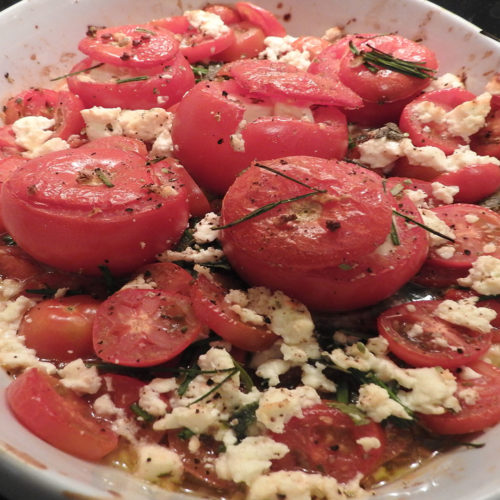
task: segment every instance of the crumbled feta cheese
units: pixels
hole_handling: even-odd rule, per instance
[[[237,152],[245,152],[245,141],[241,132],[242,128],[246,125],[246,121],[242,119],[242,122],[245,122],[245,125],[242,127],[239,126],[235,133],[231,134],[230,137],[230,143],[233,150]],[[241,126],[241,121],[240,124]]]
[[[264,362],[257,367],[256,371],[256,375],[261,378],[266,379],[270,387],[274,387],[280,383],[279,377],[293,367],[293,363],[279,359],[273,359]]]
[[[168,261],[172,262],[181,261],[197,263],[198,264],[211,263],[220,261],[224,256],[223,250],[212,247],[204,248],[206,249],[188,247],[183,251],[180,252],[176,251],[168,250],[159,255],[158,258],[161,261]]]
[[[402,192],[419,208],[427,208],[427,204],[425,200],[429,197],[426,192],[420,189],[406,189]]]
[[[277,102],[274,106],[274,115],[277,116],[289,117],[303,121],[313,123],[315,122],[313,114],[310,107],[300,106],[288,103],[281,102]]]
[[[453,239],[456,237],[452,229],[441,219],[437,216],[435,212],[427,209],[421,209],[420,211],[423,221],[426,226],[443,235]],[[440,236],[429,232],[429,238],[430,246],[435,247],[440,246],[444,244],[448,241]]]
[[[488,243],[483,246],[482,252],[486,254],[493,253],[496,251],[497,247],[495,243],[491,242],[489,243]]]
[[[212,230],[220,224],[220,216],[213,212],[208,212],[194,227],[193,235],[192,235],[196,243],[201,244],[209,243],[214,241],[218,238],[220,234],[220,230]]]
[[[467,366],[462,366],[459,373],[459,378],[462,380],[468,381],[477,379],[482,377],[482,375],[475,371],[471,368]]]
[[[174,378],[168,379],[161,379],[157,378],[152,380],[148,385],[144,386],[140,389],[140,397],[138,402],[140,407],[153,416],[161,416],[165,415],[167,408],[167,404],[165,400],[161,398],[161,394],[163,394],[175,390],[177,387],[177,383]]]
[[[90,367],[86,367],[82,359],[80,358],[72,361],[57,372],[61,379],[61,384],[70,389],[83,394],[95,394],[101,386],[102,381],[95,366]]]
[[[451,323],[485,333],[491,331],[491,326],[490,322],[496,317],[496,312],[489,308],[475,306],[479,297],[469,297],[458,301],[448,300],[442,301],[435,310],[434,314],[440,318]]]
[[[412,112],[419,122],[423,124],[433,122],[439,123],[445,118],[446,112],[444,108],[438,105],[431,101],[425,100],[424,100],[412,105]]]
[[[460,188],[457,186],[450,186],[444,185],[439,182],[431,182],[432,191],[432,195],[437,199],[441,201],[446,204],[452,204],[454,200],[453,201],[453,197],[459,192]]]
[[[329,379],[324,375],[323,370],[327,367],[324,364],[317,362],[313,365],[307,364],[302,365],[302,376],[301,380],[304,385],[311,387],[317,391],[335,393],[337,389],[336,383]]]
[[[500,259],[489,255],[484,255],[475,260],[466,277],[457,279],[458,284],[462,286],[470,287],[482,295],[496,295],[500,294]]]
[[[328,41],[332,43],[338,40],[344,36],[344,32],[341,27],[335,26],[326,30],[325,32],[321,38]]]
[[[451,73],[446,73],[434,80],[431,80],[430,84],[426,87],[425,92],[428,92],[436,90],[441,90],[451,88],[463,88],[465,87],[463,82],[460,78],[455,75]]]
[[[55,124],[55,120],[40,116],[28,116],[17,119],[12,125],[12,128],[15,135],[15,143],[29,151],[31,151],[41,146],[52,137],[53,133],[51,129]]]
[[[356,440],[356,443],[362,447],[365,452],[369,452],[373,449],[377,449],[381,447],[381,443],[379,439],[375,437],[370,437],[366,436],[360,438]]]
[[[478,216],[474,214],[466,214],[464,218],[469,224],[472,224],[477,222],[480,220]]]
[[[399,403],[391,399],[386,389],[383,388],[375,384],[365,384],[360,387],[358,400],[356,406],[361,410],[367,414],[367,416],[376,422],[380,422],[390,416],[394,416],[404,419],[411,419],[410,415],[407,412]]]
[[[259,402],[259,406],[256,412],[257,421],[273,432],[280,433],[284,431],[285,425],[292,417],[303,418],[302,409],[320,403],[321,399],[317,393],[313,388],[305,386],[300,386],[295,389],[277,388],[271,388],[262,394]]]
[[[399,158],[403,156],[401,149],[400,141],[393,141],[384,136],[380,138],[370,139],[364,142],[360,143],[357,147],[360,153],[359,161],[375,169],[383,169],[388,167]]]
[[[117,120],[122,130],[124,136],[135,138],[147,142],[153,142],[162,131],[165,124],[169,119],[171,114],[162,108],[152,108],[148,110],[122,110],[119,114]]]
[[[137,458],[137,464],[134,471],[135,475],[143,479],[154,482],[160,478],[167,476],[174,481],[179,481],[183,473],[183,466],[181,458],[172,450],[165,446],[156,444],[138,444],[135,449]]]
[[[436,254],[440,257],[444,259],[451,259],[454,255],[456,251],[455,247],[451,245],[443,245],[445,246],[438,247],[436,250]]]
[[[124,410],[116,406],[112,400],[109,394],[106,393],[100,396],[94,401],[93,406],[94,410],[97,415],[105,417],[124,416]]]
[[[56,138],[51,138],[46,142],[30,151],[23,152],[22,156],[29,159],[36,158],[52,152],[60,151],[65,150],[70,148],[70,145],[64,140],[58,137],[54,137]]]
[[[185,11],[184,14],[192,26],[202,32],[206,37],[217,38],[229,32],[229,29],[223,21],[220,16],[213,13],[202,10],[193,10],[189,11]]]
[[[280,459],[288,453],[289,449],[285,444],[277,442],[266,436],[258,436],[256,437],[247,437],[237,444],[227,447],[226,452],[220,455],[215,462],[215,469],[218,476],[223,479],[250,484],[263,474],[269,471],[272,464],[271,460]]]
[[[466,404],[464,405],[470,406],[474,406],[477,401],[479,397],[479,393],[473,388],[467,388],[460,390],[457,394],[458,398]]]
[[[118,107],[114,108],[106,108],[99,106],[95,106],[91,108],[82,110],[81,113],[86,125],[86,131],[87,137],[91,140],[114,135],[122,135],[122,129],[119,121],[119,117],[122,110]]]

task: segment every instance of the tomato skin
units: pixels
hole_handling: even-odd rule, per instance
[[[432,122],[424,124],[419,121],[419,114],[414,111],[415,106],[423,102],[430,102],[442,108],[446,111],[450,111],[457,106],[465,102],[473,100],[476,96],[472,93],[460,88],[448,88],[450,89],[439,90],[428,92],[413,100],[403,109],[399,122],[399,126],[402,131],[408,133],[412,143],[418,146],[433,146],[439,148],[447,155],[452,154],[458,146],[465,144],[465,139],[450,135],[446,128],[446,124],[439,124]]]
[[[20,246],[39,261],[60,269],[91,274],[102,274],[98,266],[107,266],[112,273],[119,274],[132,271],[140,265],[153,260],[156,254],[175,244],[187,225],[188,211],[185,188],[165,179],[155,165],[145,167],[143,158],[133,153],[112,149],[102,149],[98,151],[72,150],[52,153],[25,163],[4,184],[0,206],[6,226]],[[92,177],[101,168],[113,181],[110,187]],[[160,186],[164,189],[175,188],[170,194],[163,196]],[[82,174],[84,182],[78,182]]]
[[[481,357],[491,347],[491,332],[483,333],[455,325],[441,319],[433,314],[441,302],[438,300],[412,302],[410,311],[407,304],[402,304],[391,308],[382,313],[378,319],[378,332],[388,341],[390,351],[399,358],[414,367],[433,366],[439,366],[443,368],[452,369],[472,363]],[[422,333],[413,336],[409,333],[414,325],[420,325],[423,329]],[[446,345],[442,345],[432,340],[444,339]]]
[[[468,366],[482,377],[471,380],[463,380],[458,377],[458,386],[456,394],[463,409],[457,413],[447,412],[440,415],[426,415],[422,414],[418,415],[419,420],[426,428],[435,433],[443,435],[466,434],[481,431],[496,424],[500,421],[500,370],[489,363],[482,361],[477,361]],[[460,397],[460,390],[473,388],[478,395],[477,401],[472,405],[468,405]]]
[[[67,91],[58,91],[57,104],[54,111],[55,126],[54,127],[54,136],[66,140],[72,135],[80,135],[85,126],[85,123],[81,115],[81,111],[84,109],[84,105],[79,96]]]
[[[93,343],[96,354],[106,362],[128,366],[144,367],[157,365],[172,359],[196,339],[202,331],[202,326],[193,313],[190,301],[186,296],[176,293],[159,290],[124,289],[115,293],[102,303],[97,312],[93,327]]]
[[[239,131],[239,125],[244,118],[245,109],[251,108],[251,102],[242,96],[233,82],[201,82],[190,91],[179,105],[174,118],[172,129],[172,138],[175,145],[177,158],[202,188],[217,194],[223,194],[233,182],[238,174],[255,159],[264,160],[291,155],[308,155],[329,158],[343,157],[347,149],[347,123],[343,114],[333,107],[323,107],[313,112],[315,123],[283,116],[263,116],[247,123],[240,131],[244,144],[243,150],[236,150],[231,144],[231,136]],[[272,101],[264,101],[263,107],[268,106],[271,114]],[[198,123],[197,129],[193,130],[192,123]],[[196,148],[192,147],[193,142],[197,144]]]
[[[149,24],[143,25],[131,25],[117,26],[99,29],[83,38],[77,48],[86,55],[97,61],[117,66],[132,68],[149,68],[170,62],[178,52],[179,44],[173,33],[164,30],[160,32],[154,30]],[[150,32],[145,34],[144,30]]]
[[[90,411],[90,407],[84,403],[82,399],[60,386],[56,379],[51,377],[35,368],[31,368],[11,382],[6,391],[7,400],[10,408],[18,420],[29,430],[38,437],[59,449],[77,457],[88,460],[99,460],[116,448],[118,444],[118,436],[104,423],[92,417]]]
[[[337,409],[323,403],[309,407],[303,409],[303,418],[292,417],[286,425],[283,433],[272,433],[272,439],[285,444],[290,448],[290,452],[283,458],[274,462],[272,470],[303,470],[316,473],[320,470],[323,474],[331,476],[341,483],[346,483],[353,479],[357,474],[367,475],[374,471],[379,465],[385,449],[385,436],[381,426],[373,422],[361,425],[355,425],[351,417]],[[364,437],[373,437],[379,440],[381,446],[366,452],[356,441]]]
[[[154,107],[160,107],[167,109],[181,100],[183,95],[195,84],[194,76],[189,64],[182,55],[178,53],[168,65],[158,66],[144,70],[125,69],[118,67],[107,65],[68,77],[67,82],[71,91],[80,96],[86,108],[94,106],[113,107],[120,107],[124,109],[150,109]],[[80,72],[94,66],[97,62],[89,57],[74,65],[71,72]],[[115,83],[122,79],[133,78],[139,76],[148,76],[146,80],[131,81],[122,83]]]
[[[207,6],[202,10],[218,15],[226,25],[231,25],[237,23],[241,21],[241,17],[237,11],[233,8],[227,5],[221,4],[212,4]]]
[[[22,321],[19,330],[19,334],[24,336],[26,346],[35,349],[39,357],[44,359],[62,361],[69,361],[79,358],[87,358],[93,356],[92,335],[92,326],[95,315],[100,302],[89,296],[82,295],[78,296],[70,296],[57,299],[48,299],[37,304],[27,312]]]
[[[209,281],[205,276],[199,275],[192,288],[191,295],[195,313],[200,320],[221,337],[235,346],[246,351],[255,352],[261,351],[268,348],[276,341],[278,337],[265,327],[260,327],[243,322],[235,312],[230,309],[230,304],[224,301],[224,297],[229,292],[213,281]]]
[[[79,146],[79,150],[89,150],[94,151],[102,149],[118,149],[123,151],[136,153],[146,159],[148,152],[146,146],[141,140],[129,137],[121,136],[115,135],[117,136],[107,136],[98,138]]]
[[[46,89],[30,88],[8,99],[4,107],[4,121],[6,125],[12,124],[20,118],[28,116],[43,116],[52,119],[57,102],[58,96],[58,92],[50,89]]]
[[[0,159],[7,158],[13,156],[19,156],[23,149],[23,148],[17,145],[15,141],[15,135],[12,128],[12,125],[7,125],[0,128]]]
[[[257,26],[263,30],[266,36],[275,36],[282,37],[286,35],[286,30],[271,12],[250,2],[235,2],[234,7],[240,16],[245,20]]]
[[[492,164],[467,165],[455,172],[449,172],[438,175],[434,180],[445,185],[454,185],[458,186],[460,190],[454,197],[455,203],[474,203],[478,202],[497,191],[500,187],[500,166]]]
[[[244,58],[248,58],[257,57],[260,52],[265,49],[265,45],[264,40],[266,36],[260,28],[247,21],[242,21],[231,25],[235,38],[234,42],[228,47],[212,57],[213,60],[218,61],[229,62]]]
[[[174,293],[178,293],[186,296],[190,296],[191,289],[194,279],[188,272],[178,265],[171,262],[156,262],[147,265],[139,269],[137,274],[143,274],[146,282],[151,282],[155,283],[158,289]]]
[[[471,138],[470,148],[479,155],[488,156],[492,156],[500,159],[500,103],[496,104],[495,105],[492,97],[492,109],[490,113],[487,117],[485,126],[475,134]]]
[[[427,261],[428,265],[459,270],[468,270],[480,255],[489,255],[500,258],[500,248],[496,248],[493,252],[486,254],[483,247],[489,243],[497,244],[500,233],[500,215],[488,208],[469,204],[454,204],[433,208],[433,212],[449,226],[454,228],[455,240],[451,245],[455,248],[455,254],[450,258],[446,259],[438,254],[435,247],[431,247]],[[479,219],[472,223],[467,222],[466,215],[475,215]]]
[[[28,160],[24,158],[16,156],[11,156],[6,158],[0,159],[0,191],[3,184],[7,179],[20,165],[24,164]],[[2,217],[0,212],[0,233],[6,232],[6,229]]]
[[[273,289],[278,289],[295,298],[314,310],[321,311],[345,311],[372,305],[388,297],[394,293],[417,273],[426,258],[428,250],[428,240],[425,231],[415,225],[407,224],[401,217],[395,219],[400,245],[387,248],[382,251],[378,249],[357,257],[343,261],[344,266],[329,266],[324,263],[324,257],[310,258],[314,262],[319,262],[317,269],[305,269],[297,266],[289,252],[282,248],[282,257],[274,259],[269,258],[269,248],[276,243],[278,249],[280,245],[272,240],[273,232],[277,232],[277,228],[269,231],[269,240],[266,244],[264,254],[252,254],[248,246],[253,243],[256,231],[253,227],[247,234],[248,243],[234,240],[231,235],[226,239],[227,229],[223,233],[223,241],[225,252],[233,267],[242,278],[253,285],[263,285]],[[392,201],[398,211],[416,220],[421,221],[419,213],[411,201],[405,197]],[[244,226],[247,222],[241,224],[240,232],[244,233]],[[256,244],[256,248],[263,247]],[[282,243],[277,237],[277,242]]]

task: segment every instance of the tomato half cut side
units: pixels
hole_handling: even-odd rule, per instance
[[[464,380],[457,373],[458,386],[456,394],[461,406],[460,412],[448,412],[438,415],[419,415],[419,421],[428,429],[437,434],[445,435],[462,434],[467,434],[484,430],[500,422],[500,370],[491,364],[483,361],[477,361],[468,366],[480,376],[471,380]],[[475,401],[466,402],[460,396],[461,390],[472,389]]]
[[[246,351],[254,352],[263,350],[269,347],[277,340],[277,336],[266,327],[253,325],[242,321],[236,312],[231,309],[230,304],[223,299],[228,291],[218,284],[204,276],[200,274],[192,287],[191,295],[195,313],[200,320],[216,333],[235,346]]]
[[[257,57],[259,53],[265,49],[265,42],[264,44],[265,34],[261,29],[247,21],[242,21],[231,25],[235,39],[233,43],[225,49],[212,57],[212,60],[227,62],[234,61],[243,58],[248,58]]]
[[[7,100],[4,107],[4,121],[6,125],[12,124],[19,119],[28,116],[43,116],[47,118],[52,118],[54,114],[54,110],[57,104],[58,96],[58,92],[50,89],[37,88],[33,88],[21,92]]]
[[[66,389],[54,378],[33,367],[16,378],[8,387],[6,391],[7,401],[10,408],[20,423],[38,437],[59,449],[77,457],[88,460],[99,460],[115,449],[118,444],[118,436],[108,428],[107,424],[91,416],[91,409],[83,400],[70,391]]]
[[[429,366],[439,366],[450,369],[456,368],[475,361],[487,351],[491,344],[491,332],[484,333],[454,324],[437,317],[434,312],[442,301],[419,301],[393,307],[382,313],[378,319],[378,331],[389,343],[389,348],[393,354],[412,366],[418,367]]]
[[[79,42],[78,49],[91,58],[97,61],[117,66],[135,68],[149,68],[167,63],[173,59],[179,48],[179,43],[173,33],[166,30],[156,31],[148,24],[143,25],[128,25],[103,28],[90,33]]]
[[[325,474],[333,477],[342,483],[346,483],[353,479],[357,474],[367,475],[374,471],[379,465],[385,449],[385,437],[382,427],[374,422],[361,425],[355,425],[351,417],[339,410],[323,403],[303,409],[303,418],[292,417],[286,425],[283,433],[272,433],[272,439],[285,444],[290,448],[290,452],[283,458],[274,462],[272,470],[303,470],[316,473],[320,471]],[[356,441],[366,437],[378,439],[380,446],[367,451]]]
[[[286,35],[286,30],[277,19],[273,13],[265,9],[250,2],[237,2],[234,7],[238,13],[244,20],[248,21],[262,29],[266,36],[275,36],[282,37]]]
[[[98,309],[93,328],[93,343],[96,354],[105,361],[126,366],[154,366],[174,358],[196,339],[202,331],[202,326],[194,315],[189,298],[183,295],[160,290],[124,289],[110,296]]]
[[[428,265],[464,270],[470,268],[480,255],[489,255],[500,258],[500,246],[497,245],[500,237],[500,215],[490,209],[476,205],[468,204],[455,204],[433,208],[433,212],[450,227],[452,228],[455,235],[454,242],[449,244],[453,246],[455,250],[454,254],[448,259],[439,254],[439,247],[431,247],[427,261]],[[488,252],[489,245],[492,251]]]
[[[170,292],[177,293],[188,296],[190,295],[191,286],[194,280],[190,273],[178,265],[171,262],[156,262],[147,265],[139,269],[137,274],[143,274],[146,283],[154,283],[158,289]]]

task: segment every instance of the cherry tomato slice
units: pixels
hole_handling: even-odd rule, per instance
[[[213,60],[227,62],[238,60],[244,58],[248,58],[257,57],[259,53],[265,49],[265,42],[264,44],[265,34],[261,29],[247,21],[242,21],[231,25],[235,38],[234,42],[225,49],[212,57]]]
[[[277,340],[277,336],[266,327],[258,326],[243,322],[238,315],[230,308],[230,304],[223,299],[228,292],[221,286],[200,274],[193,285],[191,294],[194,310],[198,318],[211,329],[225,340],[237,347],[244,350],[254,352],[260,351],[269,347]]]
[[[500,237],[500,215],[487,208],[469,204],[455,204],[433,208],[433,212],[451,228],[455,234],[454,243],[448,243],[456,249],[451,258],[445,258],[439,254],[438,247],[430,247],[427,263],[433,266],[439,266],[456,269],[468,269],[480,255],[489,255],[500,258],[500,246],[497,245]],[[487,244],[492,245],[492,251],[488,252]]]
[[[203,10],[212,13],[218,15],[226,25],[231,25],[240,22],[242,19],[238,12],[234,8],[227,5],[221,4],[214,4],[206,6]]]
[[[154,366],[169,360],[181,352],[199,336],[202,330],[200,322],[195,318],[189,299],[184,295],[158,290],[124,289],[112,295],[99,307],[93,328],[93,343],[96,354],[105,361],[126,366]]]
[[[144,278],[147,283],[154,283],[158,289],[173,293],[178,293],[189,297],[191,290],[191,286],[194,280],[192,276],[188,272],[178,265],[171,262],[154,262],[156,263],[149,264],[139,269],[137,274],[143,274]]]
[[[29,430],[35,435],[59,449],[77,457],[88,460],[99,460],[115,449],[118,444],[118,437],[107,425],[91,416],[91,408],[81,399],[58,383],[57,379],[51,377],[35,368],[32,368],[16,378],[6,390],[7,401],[16,418]]]
[[[346,483],[351,480],[359,473],[367,475],[374,471],[379,465],[385,449],[385,436],[381,426],[373,422],[357,426],[348,415],[335,408],[329,407],[325,404],[321,404],[303,409],[303,418],[293,417],[286,425],[283,434],[273,433],[272,438],[287,445],[291,450],[285,457],[273,463],[272,470],[303,470],[316,473],[319,471],[335,478],[342,483]],[[367,437],[379,439],[380,446],[367,451],[356,441]]]
[[[155,27],[149,24],[142,25],[126,25],[99,29],[82,39],[78,46],[79,50],[94,60],[112,65],[133,68],[149,68],[167,63],[173,59],[179,48],[179,43],[172,32],[165,30],[155,31]]]
[[[467,434],[484,430],[500,422],[500,370],[489,363],[482,361],[477,361],[469,366],[475,372],[481,376],[470,380],[463,380],[458,372],[458,387],[456,393],[462,408],[458,413],[449,411],[439,415],[419,415],[420,422],[431,431],[441,435],[460,434]],[[472,389],[477,396],[473,404],[467,402],[460,396],[461,390]]]
[[[239,14],[244,20],[248,21],[262,29],[266,36],[275,36],[282,37],[286,35],[286,30],[276,18],[273,13],[265,9],[250,2],[236,2],[234,7]]]
[[[491,333],[484,333],[450,323],[434,315],[434,311],[442,301],[419,301],[390,308],[380,315],[378,319],[378,330],[380,335],[387,339],[391,352],[412,366],[420,367],[425,366],[437,366],[452,369],[475,361],[487,351],[491,344]]]
[[[44,359],[62,361],[69,361],[79,358],[88,358],[94,354],[92,342],[92,325],[100,302],[87,295],[81,295],[45,300],[37,304],[27,312],[22,321],[19,330],[19,334],[24,336],[26,346],[35,349],[39,357]]]

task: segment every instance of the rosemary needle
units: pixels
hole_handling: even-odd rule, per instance
[[[414,219],[399,212],[395,210],[393,210],[393,214],[403,218],[408,222],[410,222],[420,227],[433,234],[451,242],[454,243],[455,241],[454,239],[435,230],[426,225],[419,222]]]

